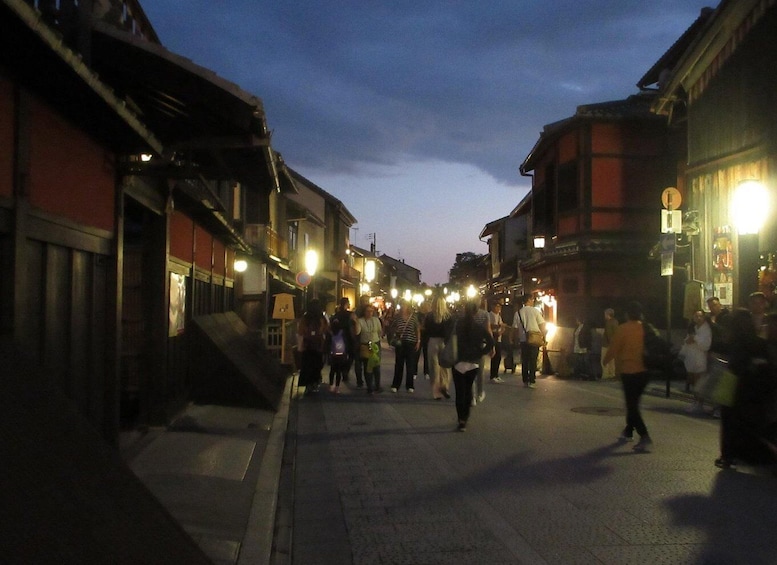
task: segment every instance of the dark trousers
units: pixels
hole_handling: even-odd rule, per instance
[[[376,391],[380,389],[380,364],[376,365],[370,373],[367,369],[368,359],[359,359],[358,365],[361,366],[362,371],[368,392]]]
[[[298,382],[301,386],[312,387],[321,383],[321,371],[323,367],[323,357],[321,351],[303,351],[301,354],[301,363]]]
[[[522,375],[523,383],[535,383],[537,367],[537,360],[539,353],[539,347],[537,346],[530,345],[526,342],[521,342],[521,353]]]
[[[498,376],[501,363],[502,359],[502,346],[501,342],[495,342],[494,345],[495,355],[491,358],[490,367],[490,379],[494,379]]]
[[[347,359],[343,360],[334,360],[330,358],[330,365],[329,384],[339,386],[347,373],[351,361]]]
[[[392,387],[399,389],[402,383],[403,372],[406,372],[406,389],[410,389],[414,388],[414,373],[416,369],[418,360],[414,342],[406,341],[402,341],[401,346],[395,348],[395,366]]]
[[[625,435],[631,435],[635,429],[640,436],[644,436],[648,435],[648,431],[641,416],[639,406],[640,398],[649,381],[649,376],[648,372],[630,374],[621,374],[627,414],[626,415],[626,427],[624,431]]]
[[[358,358],[360,354],[358,346],[356,346],[354,354],[357,358],[359,362],[354,362],[354,371],[355,373],[357,386],[362,386],[364,382],[363,372],[363,365]]]
[[[471,405],[473,397],[473,384],[478,372],[478,368],[473,369],[465,373],[461,373],[454,368],[452,369],[455,391],[455,403],[459,422],[467,422],[470,414]]]

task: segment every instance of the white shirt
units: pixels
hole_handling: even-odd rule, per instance
[[[518,329],[519,341],[526,341],[526,336],[524,330],[525,325],[525,332],[541,332],[540,326],[545,323],[545,321],[540,311],[536,308],[529,306],[523,306],[519,311],[514,314],[513,327]]]

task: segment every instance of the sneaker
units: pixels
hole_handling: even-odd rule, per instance
[[[458,425],[458,431],[461,432],[465,432],[466,430],[466,422],[464,421],[460,421]]]
[[[473,397],[471,402],[471,406],[474,407],[478,406],[477,405],[477,399],[474,397]]]
[[[391,387],[391,391],[392,393],[396,393],[397,392],[397,388],[395,387]]]
[[[481,403],[483,402],[486,396],[485,390],[484,392],[483,390],[478,397],[478,402]]]
[[[652,440],[649,435],[645,435],[640,437],[639,441],[634,445],[633,450],[638,451],[646,451],[648,447],[652,445]]]
[[[425,374],[425,380],[430,380],[430,378],[429,374]]]
[[[407,389],[407,392],[411,394],[414,393],[414,388],[411,388]]]
[[[736,464],[734,460],[724,458],[720,457],[714,461],[715,466],[722,469],[729,469],[736,470]]]
[[[528,388],[533,389],[537,388],[536,387],[536,384],[534,383],[528,383]]]
[[[490,380],[490,382],[495,383],[501,383],[505,382],[498,376]]]
[[[335,394],[340,394],[340,390],[339,386],[336,386],[335,389]]]
[[[633,441],[633,435],[627,434],[625,431],[618,436],[618,440],[630,442]]]

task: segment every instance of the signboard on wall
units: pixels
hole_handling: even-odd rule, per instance
[[[168,333],[169,337],[174,337],[183,334],[185,329],[186,282],[186,276],[174,272],[170,272],[170,288],[169,311],[169,329]]]

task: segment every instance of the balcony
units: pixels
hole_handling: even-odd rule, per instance
[[[280,237],[278,233],[270,227],[262,224],[246,224],[244,238],[252,246],[278,258],[284,260],[288,260],[288,245],[287,241]]]

